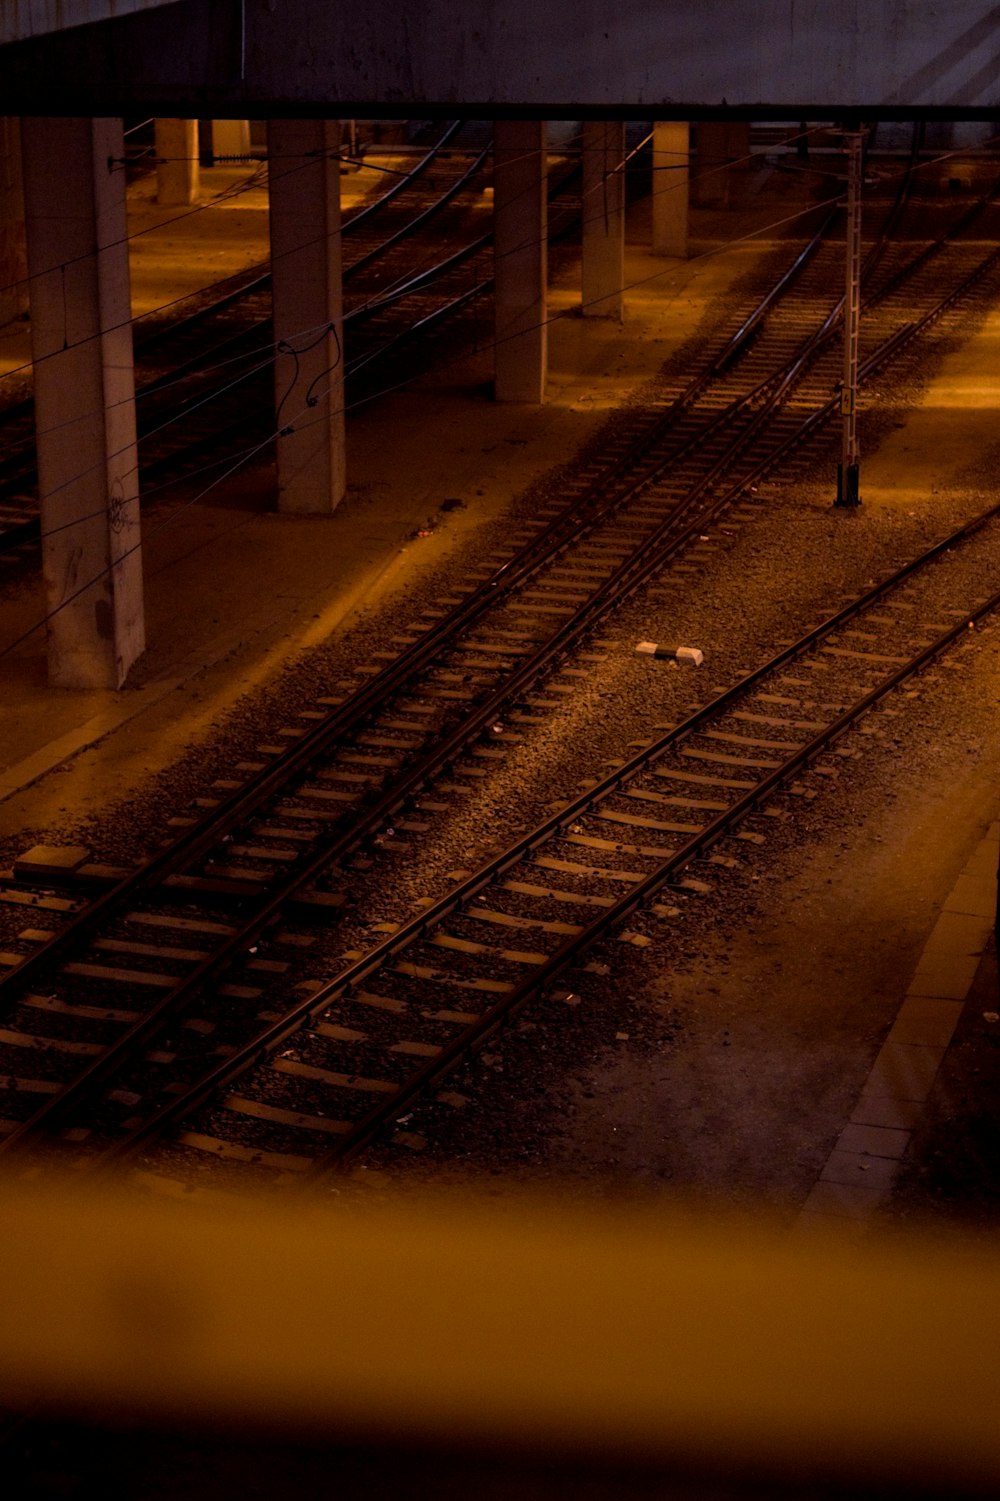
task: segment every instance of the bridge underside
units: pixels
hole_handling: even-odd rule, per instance
[[[362,8],[292,0],[177,0],[170,4],[0,47],[0,80],[7,114],[125,114],[139,109],[165,115],[411,115],[455,112],[456,104],[487,117],[526,111],[536,117],[608,116],[691,120],[727,112],[762,118],[836,117],[854,109],[869,118],[989,118],[1000,110],[997,60],[1000,8],[986,0],[784,0],[682,0],[652,7],[646,0],[480,0],[423,0],[419,7],[399,5],[398,0],[367,0]]]

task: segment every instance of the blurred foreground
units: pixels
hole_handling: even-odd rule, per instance
[[[466,1194],[358,1208],[336,1196],[263,1202],[158,1200],[124,1187],[87,1189],[78,1182],[2,1186],[0,1405],[31,1420],[11,1423],[0,1457],[7,1495],[318,1497],[499,1498],[794,1497],[995,1495],[1000,1484],[1000,1432],[994,1399],[1000,1380],[1000,1256],[947,1241],[846,1241],[657,1209]]]

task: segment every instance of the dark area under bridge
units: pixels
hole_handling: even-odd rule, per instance
[[[564,0],[508,0],[501,8],[488,0],[426,0],[419,8],[372,0],[361,9],[287,0],[175,0],[171,3],[18,40],[17,16],[7,22],[8,45],[0,47],[0,81],[9,114],[119,114],[142,109],[157,115],[371,115],[453,114],[457,104],[476,115],[694,119],[730,114],[758,118],[833,118],[860,111],[867,118],[989,119],[999,112],[997,73],[1000,6],[977,0],[941,5],[908,0],[744,0],[702,0],[652,7],[642,0],[591,0],[571,6]],[[86,6],[89,17],[104,7]]]

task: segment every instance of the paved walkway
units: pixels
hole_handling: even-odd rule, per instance
[[[1000,854],[1000,823],[994,822],[980,842],[959,877],[927,941],[894,1024],[876,1058],[857,1103],[798,1219],[799,1229],[849,1229],[858,1237],[865,1233],[889,1199],[912,1136],[919,1123],[967,1000],[984,960],[994,922]]]

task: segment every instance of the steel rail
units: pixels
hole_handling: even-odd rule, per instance
[[[355,233],[359,226],[381,210],[415,182],[437,157],[441,151],[466,122],[460,120],[452,123],[438,142],[434,144],[415,166],[395,182],[381,195],[345,219],[341,227],[341,236]],[[264,289],[270,283],[270,271],[265,271],[256,276],[254,280],[227,294],[207,308],[191,314],[166,328],[151,333],[139,339],[134,345],[136,353],[144,352],[189,327],[193,327],[252,292]],[[345,276],[354,268],[345,268]],[[393,243],[394,237],[385,244]]]
[[[706,520],[704,510],[678,529],[675,517],[668,516],[633,556],[627,559],[572,617],[535,653],[511,673],[478,706],[395,781],[388,794],[352,819],[350,825],[327,839],[317,835],[314,851],[277,889],[270,892],[251,917],[126,1030],[105,1052],[83,1068],[64,1088],[0,1141],[0,1153],[14,1149],[39,1129],[65,1119],[84,1098],[113,1075],[201,993],[204,987],[254,944],[294,897],[385,825],[386,821],[422,790],[495,721],[500,713],[550,671],[551,666],[678,552]],[[0,979],[0,1000],[5,988],[21,990],[32,974],[101,923],[106,911],[100,899],[78,919]],[[289,780],[287,765],[270,767],[260,778],[283,788]],[[710,516],[725,508],[746,483],[745,478],[710,505]],[[700,495],[726,465],[725,454],[694,489]],[[211,839],[202,839],[202,853],[218,844],[217,830]],[[755,415],[755,427],[771,414],[768,408]],[[184,865],[194,863],[189,847],[184,847]],[[249,811],[244,804],[239,809],[239,822],[245,821]],[[273,794],[258,791],[256,806]],[[735,446],[741,451],[747,440],[741,433]],[[134,901],[138,886],[131,884],[127,892]],[[103,900],[109,903],[117,887]]]
[[[946,312],[979,281],[1000,263],[1000,248],[998,248],[931,310],[915,322],[904,325],[860,365],[858,373],[859,384],[872,376],[900,349],[904,347]],[[778,462],[801,441],[806,429],[810,431],[820,425],[839,409],[839,393],[835,393],[826,403],[804,420],[803,431],[791,435],[773,457],[773,462]]]
[[[271,895],[249,923],[182,982],[57,1096],[6,1138],[10,1145],[33,1133],[42,1122],[62,1117],[92,1088],[157,1031],[163,1019],[181,1010],[200,988],[260,934],[291,895],[384,824],[386,820],[495,718],[502,706],[548,669],[553,660],[593,627],[593,623],[635,591],[706,520],[704,511],[678,530],[675,517],[667,517],[637,553],[623,563],[570,622],[566,623],[539,652],[489,695],[479,709],[410,769],[349,831],[328,841],[318,839],[315,854],[297,871],[294,881]],[[79,919],[0,981],[0,989],[29,978],[31,969],[53,959],[62,945],[79,940],[80,932],[98,924],[111,902],[125,890],[133,898],[141,882],[136,877],[120,884],[84,912]],[[257,788],[261,801],[270,795],[272,782],[280,789],[288,779],[288,762],[302,755],[307,737],[303,743],[257,779],[268,788]],[[172,856],[192,864],[191,843],[184,841],[148,864],[169,867]],[[723,508],[747,482],[746,476],[711,505],[710,515]],[[207,849],[218,843],[219,830],[214,819],[199,832]],[[836,399],[800,425],[800,435],[811,431],[817,416],[828,414]],[[235,820],[248,817],[247,799],[235,793]],[[900,332],[910,338],[935,315],[931,314]],[[720,461],[696,489],[702,493],[725,461]],[[963,286],[975,279],[1000,255],[998,250]],[[765,456],[755,474],[771,466],[774,456]],[[766,409],[755,415],[753,430],[769,415]],[[740,434],[735,447],[743,448],[751,435]],[[895,350],[902,340],[898,334],[886,346]],[[950,304],[963,288],[956,288],[944,302]],[[875,368],[877,356],[865,368]]]
[[[264,289],[270,281],[270,272],[257,272],[252,281],[245,283],[214,301],[208,306],[134,340],[134,353],[141,354],[224,310],[250,293]],[[341,235],[350,235],[372,215],[380,211],[419,178],[467,121],[459,120],[450,124],[442,136],[411,169],[375,199],[344,220],[341,229]],[[0,416],[4,421],[16,415],[26,415],[33,408],[33,398],[27,397],[4,408]],[[134,326],[155,315],[157,309],[134,320]],[[10,464],[9,454],[0,464],[0,474]],[[344,276],[350,276],[354,265],[345,269]],[[394,235],[385,245],[393,244],[399,235]]]
[[[625,561],[577,617],[552,638],[540,654],[490,695],[484,704],[403,778],[353,828],[347,842],[353,847],[385,822],[388,817],[490,722],[506,701],[523,690],[523,679],[543,674],[550,662],[590,628],[591,620],[627,597],[652,572],[662,566],[664,555],[656,549],[673,532],[672,547],[677,548],[696,526],[705,524],[703,512],[677,533],[675,517],[668,518],[649,538],[640,553]],[[114,1060],[126,1058],[158,1029],[161,1019],[176,1012],[235,955],[251,944],[291,894],[288,887],[277,891],[233,941],[207,957],[202,965],[58,1096],[8,1138],[9,1143],[31,1133],[43,1116],[53,1119],[68,1111],[91,1086],[119,1066]],[[299,889],[345,853],[344,836],[329,841],[317,840],[315,856],[298,871],[292,888]],[[82,920],[24,961],[8,979],[23,982],[33,961],[39,965],[51,959],[59,941],[74,939],[86,922]],[[97,920],[104,914],[100,899],[82,915]],[[249,813],[245,798],[240,798],[236,818],[246,818]],[[217,829],[204,830],[211,845],[217,843]],[[731,495],[716,500],[711,512],[724,507]],[[698,489],[702,492],[721,465],[717,465]],[[734,447],[742,448],[751,436],[743,433]],[[902,333],[912,332],[930,320],[931,315]],[[131,881],[120,883],[134,893],[138,883]],[[750,433],[767,414],[758,412]],[[190,865],[194,857],[186,847],[183,858]],[[948,304],[962,291],[959,287],[945,300]],[[282,758],[280,772],[287,772],[288,758]],[[807,421],[799,431],[808,432],[813,422]],[[107,894],[108,902],[118,894],[118,888]],[[900,341],[898,336],[888,342],[893,349]],[[164,851],[168,861],[175,850]],[[272,763],[271,776],[280,769]],[[989,262],[978,270],[982,275]]]
[[[785,274],[758,305],[737,331],[729,345],[709,368],[705,378],[721,374],[743,350],[758,330],[767,314],[796,278],[826,237],[841,210],[841,205],[836,205],[824,218],[818,229]]]
[[[386,252],[405,240],[436,215],[462,191],[479,171],[492,149],[491,141],[473,160],[464,174],[451,185],[442,196],[406,225],[402,227],[380,245],[367,252],[345,268],[344,276],[354,276]]]
[[[170,1101],[128,1136],[100,1153],[93,1165],[100,1170],[133,1155],[287,1041],[295,1032],[457,911],[532,852],[594,808],[783,667],[800,658],[939,557],[972,536],[1000,514],[999,503],[961,527],[802,636],[607,775],[599,783],[561,806],[556,812],[328,982],[323,987],[205,1075],[183,1096]],[[969,625],[1000,607],[998,591],[938,636],[806,742],[664,860],[660,866],[587,925],[583,932],[561,945],[547,961],[411,1075],[390,1098],[367,1113],[307,1171],[302,1182],[313,1181],[363,1149],[437,1081],[528,1002],[546,990],[590,947],[697,859],[773,793],[836,742],[874,704],[968,632]]]
[[[230,352],[253,337],[259,340],[272,319],[265,318],[251,326],[235,332],[207,350],[202,350],[164,375],[143,384],[136,392],[137,401],[168,388],[180,378],[204,370],[208,362],[232,359]],[[346,284],[363,269],[410,236],[440,212],[464,188],[479,169],[489,148],[486,148],[467,171],[437,199],[413,219],[357,260],[344,267],[341,281]],[[269,271],[256,280],[211,306],[202,314],[192,314],[192,326],[251,293],[264,290],[272,282]],[[343,328],[362,321],[370,308],[393,305],[408,289],[384,293],[381,301],[366,302],[344,314]],[[246,360],[257,359],[273,348],[273,343],[262,343],[247,352]],[[425,273],[429,280],[451,268],[447,261]],[[181,408],[167,420],[180,421],[188,412]],[[481,247],[482,241],[466,249],[466,257]],[[343,232],[357,221],[356,216],[345,223]],[[173,325],[169,333],[175,333],[185,325]],[[163,418],[154,419],[161,425]]]
[[[294,893],[376,831],[494,721],[501,710],[541,676],[610,609],[620,603],[665,561],[663,544],[675,552],[704,520],[704,512],[678,530],[676,517],[668,517],[646,541],[640,554],[625,561],[575,616],[431,750],[345,831],[329,840],[317,839],[314,855],[296,870],[294,878],[272,894],[234,936],[212,953],[61,1092],[5,1137],[0,1152],[11,1148],[41,1125],[69,1113],[75,1104],[158,1031],[166,1017],[176,1014],[208,981],[255,941]],[[221,805],[195,832],[158,854],[87,907],[78,918],[0,979],[0,993],[19,991],[68,950],[86,940],[124,900],[134,901],[141,892],[152,890],[217,846],[224,834],[284,788],[328,744],[344,735],[346,713],[337,711]],[[533,555],[538,543],[528,545],[522,568],[513,560],[499,570],[465,607],[460,606],[399,660],[379,674],[344,706],[354,726],[386,698],[387,680],[394,679],[397,688],[420,668],[412,660],[418,653],[424,666],[455,632],[455,616],[476,617],[581,536],[581,518],[577,513],[568,535],[566,518],[554,518],[551,545],[540,560]],[[725,465],[725,455],[695,489],[699,495]],[[628,495],[650,481],[645,475],[629,486]],[[604,511],[622,504],[627,496],[618,496]],[[721,509],[730,497],[727,493],[712,509]],[[604,514],[594,517],[585,529],[598,525]],[[651,471],[655,479],[663,464]]]
[[[606,478],[595,479],[586,497],[575,501],[571,511],[556,517],[536,536],[420,638],[260,772],[227,796],[190,834],[184,834],[90,904],[75,921],[31,953],[15,969],[0,975],[0,1001],[93,931],[120,902],[154,888],[208,854],[237,824],[248,818],[340,739],[366,721],[390,695],[400,692],[413,677],[427,668],[453,638],[466,630],[499,601],[527,583],[535,573],[605,519],[680,457],[673,454],[645,471],[602,507]],[[498,692],[449,737],[458,748],[462,726],[474,721],[475,727],[462,739],[471,738],[494,721],[504,699],[523,690],[536,659],[531,657]],[[413,794],[434,771],[429,753],[411,774],[402,798]],[[400,804],[394,787],[391,801],[380,801],[370,815],[375,826],[392,816]],[[544,670],[553,655],[569,646],[565,625],[544,648]],[[632,560],[626,560],[602,587],[602,596],[623,577]],[[688,399],[683,392],[657,425],[657,432]],[[669,517],[649,541],[661,542],[677,521]],[[681,456],[706,438],[704,432],[693,436],[681,451]],[[590,499],[599,503],[593,518],[580,513]],[[728,409],[709,425],[710,434],[725,424]],[[707,476],[713,479],[723,460]]]
[[[271,283],[271,272],[266,270],[206,306],[136,341],[136,352],[142,354],[193,329],[251,295],[265,290]],[[142,383],[136,390],[137,402],[167,389],[185,376],[203,370],[208,361],[219,361],[259,333],[268,324],[266,320],[228,336],[207,350],[202,350],[171,369],[169,373]],[[413,221],[343,269],[343,280],[348,283],[353,275],[405,238],[447,205],[467,184],[479,167],[489,148],[485,149],[455,183]],[[359,223],[408,188],[465,122],[455,122],[442,138],[408,174],[372,203],[345,220],[341,232],[344,236],[354,231]],[[0,476],[7,474],[22,482],[33,470],[31,454],[35,440],[32,432],[0,459]],[[3,550],[37,539],[41,523],[37,515],[3,531]],[[28,397],[5,408],[1,420],[8,421],[27,416],[33,408],[33,397]],[[189,414],[190,408],[180,407],[166,419],[177,422]],[[150,435],[149,426],[139,421],[138,440]],[[263,348],[247,352],[248,361],[262,355]],[[149,419],[159,427],[163,425],[163,415]],[[142,467],[144,473],[155,472],[156,463]],[[352,315],[348,314],[344,322],[351,322]]]
[[[421,319],[412,327],[402,331],[382,346],[350,362],[347,373],[356,377],[362,370],[380,362],[417,334],[428,332],[431,328],[453,316],[492,289],[493,279],[487,278]],[[485,235],[445,261],[403,284],[392,292],[352,310],[345,318],[345,327],[353,323],[359,324],[385,307],[390,306],[425,286],[444,277],[447,273],[485,247],[492,236]],[[5,532],[4,546],[8,548],[20,545],[37,537],[40,526],[39,518],[33,517]],[[731,364],[741,347],[753,334],[766,311],[767,298],[764,307],[758,308],[744,327],[742,340],[738,340],[720,358]],[[455,194],[480,165],[484,155],[483,151],[463,177],[447,191],[444,197],[413,222],[419,224],[434,213]],[[169,385],[178,378],[176,371],[145,385],[138,394],[144,396]],[[248,337],[248,331],[234,335],[212,350],[212,357],[217,357],[221,351],[237,346]],[[177,463],[177,454],[152,461],[143,466],[147,475],[153,474],[165,464]],[[203,352],[180,367],[181,373],[198,369],[204,364],[205,356]],[[971,221],[987,201],[988,197],[977,202],[962,216],[961,225]],[[406,227],[362,261],[383,250],[412,231],[413,225]],[[806,250],[809,255],[838,210],[834,209]],[[193,446],[194,451],[207,446],[214,446],[219,436],[217,432],[196,442]],[[958,231],[956,227],[916,259],[918,263]],[[362,211],[362,215],[375,211],[390,195],[386,194]],[[883,235],[871,256],[877,258],[886,241],[888,231],[883,231]],[[831,334],[841,305],[838,303],[828,320]],[[233,436],[242,431],[246,423],[242,420],[226,432]],[[574,174],[572,169],[552,191],[560,191]],[[412,178],[418,169],[413,172],[390,192],[400,191]],[[890,220],[900,208],[903,199],[902,187]],[[231,299],[244,295],[251,287],[246,287],[231,295]],[[171,420],[178,420],[185,415],[187,409],[181,408]],[[789,274],[789,280],[796,274],[800,266],[797,261]],[[356,269],[360,262],[345,269],[345,278]],[[429,153],[420,166],[421,170],[433,153]],[[347,223],[353,225],[361,215],[356,215]],[[264,285],[266,277],[253,285]],[[904,179],[904,186],[909,180],[909,172]],[[148,434],[140,430],[140,439]],[[453,129],[459,129],[462,122],[458,122]],[[903,268],[904,275],[909,268]]]
[[[345,334],[427,287],[434,285],[487,247],[492,242],[492,233],[487,233],[464,246],[448,257],[387,291],[373,294],[371,298],[344,314],[341,327]],[[365,355],[355,357],[346,364],[345,373],[348,378],[390,355],[401,343],[452,317],[470,302],[492,289],[493,281],[489,279],[445,303]],[[217,446],[221,437],[234,439],[260,419],[252,412],[243,416],[221,434],[217,429],[188,444],[182,449],[142,463],[140,475],[146,478],[203,449]],[[140,428],[139,437],[151,436],[168,424],[179,422],[190,413],[200,411],[208,398],[203,395],[194,399],[189,407],[177,408],[165,418],[161,414],[155,419],[156,429]],[[237,348],[252,334],[265,326],[266,320],[261,325],[235,334],[211,350],[211,358],[217,358],[226,351]],[[247,352],[246,359],[259,358],[258,367],[246,371],[239,379],[250,380],[262,374],[271,362],[270,355],[262,359],[266,345]],[[550,191],[550,200],[563,190],[578,170],[572,167]],[[181,373],[199,370],[206,356],[198,355],[181,368]],[[549,239],[552,243],[574,227],[570,221]],[[166,389],[176,380],[177,370],[162,378],[161,386]],[[345,281],[353,273],[356,263],[344,271]],[[415,226],[409,225],[399,236],[406,237]],[[150,387],[146,385],[139,394],[148,394]],[[440,202],[427,212],[437,212]],[[380,255],[385,246],[377,248]]]
[[[454,607],[409,647],[265,768],[221,801],[216,809],[199,821],[197,830],[178,839],[91,903],[78,921],[25,958],[15,971],[0,975],[0,1001],[17,979],[28,978],[103,919],[104,915],[129,894],[159,885],[172,873],[204,856],[240,820],[251,814],[328,747],[369,718],[384,701],[430,664],[451,639],[470,626],[500,599],[528,582],[535,572],[581,535],[581,528],[602,522],[648,481],[657,477],[667,461],[662,461],[602,506],[608,481],[604,476],[595,479],[587,491],[485,580],[460,605]],[[647,450],[680,411],[703,390],[709,377],[702,373],[671,404],[643,441]],[[581,507],[599,506],[593,518],[580,515]],[[710,433],[724,420],[725,413],[710,426]],[[785,286],[791,285],[787,274],[780,279]],[[744,338],[745,324],[734,337]],[[704,437],[700,434],[681,452]],[[800,269],[801,254],[792,270]]]
[[[438,281],[493,244],[493,231],[488,231],[439,262],[382,293],[375,293],[370,300],[351,310],[344,318],[345,327],[352,322],[359,323]],[[458,305],[462,305],[492,286],[492,277],[430,316],[442,317]],[[579,172],[579,167],[572,166],[557,180],[549,184],[548,197],[551,204]],[[571,218],[561,230],[550,236],[550,243],[567,234],[576,226]],[[406,330],[399,337],[405,337],[431,320],[425,319],[414,328]]]
[[[486,294],[492,289],[492,279],[487,279],[421,320],[413,329],[403,331],[382,348],[351,363],[349,370],[356,372],[381,359],[418,331],[426,331],[437,323],[455,314],[477,298]],[[350,229],[406,188],[418,174],[424,171],[439,150],[443,148],[464,122],[460,121],[453,124],[438,143],[410,172],[383,195],[345,222],[343,232],[347,233]],[[189,320],[182,320],[160,334],[152,335],[138,347],[149,347],[150,341],[171,336],[188,323],[198,323],[224,307],[267,284],[269,277],[267,273],[251,283],[245,284],[208,308],[191,315]],[[457,183],[453,185],[437,203],[420,215],[413,225],[405,227],[382,246],[345,269],[345,280],[361,265],[391,246],[438,210],[456,193],[478,167],[485,154],[484,150],[476,159],[475,163]],[[202,352],[168,375],[147,383],[137,394],[141,397],[169,386],[181,374],[199,369],[204,365],[206,355]],[[9,548],[20,545],[37,537],[40,523],[37,516],[4,531],[4,547]],[[215,346],[208,357],[215,358],[222,352],[240,344],[249,336],[249,331],[243,331]],[[416,279],[412,284],[377,302],[374,307],[386,306],[416,290],[420,283]],[[747,325],[746,336],[750,336],[766,309],[758,308]],[[981,202],[972,206],[962,217],[960,225],[968,221],[981,209]],[[468,258],[488,240],[487,235],[466,250],[465,256],[456,259]],[[881,238],[871,255],[877,258],[884,246],[887,233],[885,229]],[[436,279],[448,267],[445,262],[441,268],[432,268],[427,279]],[[160,460],[144,467],[147,473],[154,473],[167,460]],[[367,313],[368,307],[366,303],[361,310],[354,310],[344,321],[349,322],[355,317]],[[903,194],[902,185],[890,221],[900,208]],[[740,347],[738,342],[725,358],[731,362]],[[11,455],[6,462],[15,469],[19,461],[16,455]],[[30,399],[10,411],[30,408]],[[909,182],[913,162],[904,178],[903,187]],[[204,447],[209,440],[201,440],[195,447]],[[239,423],[232,432],[242,431],[243,424]],[[173,420],[186,414],[183,407]],[[148,434],[140,430],[140,438]],[[572,169],[565,180],[573,176]],[[0,471],[6,466],[0,461]],[[565,182],[554,190],[560,191]]]
[[[355,326],[445,276],[492,243],[492,235],[487,233],[425,272],[418,274],[388,293],[379,294],[344,315],[344,329]],[[406,341],[454,315],[493,289],[492,276],[476,284],[372,351],[349,362],[346,372],[350,375],[384,359]],[[758,307],[720,358],[729,364],[753,334],[776,296],[781,295],[813,253],[836,214],[834,209],[784,277]],[[233,334],[206,353],[202,351],[164,375],[145,383],[137,390],[137,401],[168,388],[180,378],[204,368],[206,359],[218,359],[264,327],[263,323]],[[165,338],[197,324],[250,293],[264,289],[271,279],[268,272],[186,319],[171,325],[160,337]],[[4,548],[37,538],[41,523],[37,515],[4,532]],[[407,226],[365,257],[344,269],[344,280],[349,280],[358,267],[406,236],[414,226]],[[0,460],[0,474],[7,469],[26,474],[20,450]],[[454,188],[413,223],[418,224],[441,206],[471,176],[471,170]],[[176,456],[144,463],[142,472],[149,477],[163,464],[176,462]],[[175,423],[203,404],[200,397],[192,407],[179,407],[167,420]],[[7,412],[27,412],[33,404],[30,397]],[[552,190],[558,194],[575,173],[574,168]],[[140,441],[152,433],[140,420],[138,435]],[[264,354],[264,346],[245,355],[248,360]],[[234,434],[243,430],[245,419],[228,431]],[[31,448],[33,437],[24,438],[21,450]],[[722,365],[706,372],[706,379],[721,372]],[[194,447],[218,441],[217,433]],[[149,420],[162,427],[163,414]],[[482,152],[475,162],[476,171],[482,159]],[[573,225],[567,225],[561,233],[567,233]],[[357,215],[348,224],[356,223]]]
[[[914,122],[911,137],[910,155],[899,184],[895,199],[877,241],[865,257],[861,267],[861,283],[869,279],[881,260],[888,245],[897,228],[910,199],[915,175],[919,162],[919,146],[923,131],[922,122]],[[867,159],[873,137],[869,137],[865,144],[863,155]]]
[[[444,277],[483,250],[493,239],[489,233],[389,291],[378,294],[343,315],[345,333]],[[168,389],[189,375],[205,371],[206,361],[238,363],[237,351],[251,338],[259,339],[269,320],[232,333],[207,351],[203,349],[169,371],[142,384],[136,391],[137,402]],[[407,237],[445,207],[473,179],[490,147],[480,151],[471,166],[430,207],[380,245],[343,269],[345,283],[360,269]],[[218,428],[188,443],[182,450],[141,462],[140,477],[147,479],[204,449],[218,446],[220,438],[236,438],[257,417],[243,416],[221,433]],[[163,331],[162,339],[174,336],[188,325],[195,326],[231,304],[269,285],[270,271]],[[164,413],[148,415],[139,406],[138,442],[203,409],[207,399],[203,394]],[[17,451],[0,460],[0,475],[8,469],[21,484],[34,471],[29,452],[34,438],[27,436]],[[40,518],[37,514],[4,531],[0,552],[39,538]],[[416,326],[422,330],[448,317],[492,286],[492,282],[479,284],[472,292],[450,301]],[[270,366],[272,342],[246,351],[245,360],[259,363],[236,376],[230,368],[227,379],[252,380]],[[416,330],[408,329],[384,346],[349,363],[348,374],[378,360]],[[574,165],[551,187],[551,197],[558,195],[579,171]],[[33,405],[30,398],[15,407],[22,414]],[[384,195],[363,214],[380,206],[388,195]],[[360,214],[346,222],[344,229],[356,224]],[[560,233],[566,234],[573,225],[567,224]]]
[[[717,359],[690,384],[671,407],[675,414],[695,400],[711,381],[721,375],[745,349],[758,331],[766,315],[787,291],[824,240],[839,210],[835,208],[823,221],[819,228],[788,269],[736,332]],[[490,276],[464,291],[448,303],[444,304],[367,355],[349,363],[348,374],[356,374],[370,364],[379,362],[411,338],[426,333],[438,323],[446,320],[479,298],[489,294],[494,289],[494,277]],[[549,237],[553,241],[574,228],[570,223],[558,234]],[[493,236],[485,236],[475,248],[483,248]]]
[[[322,846],[297,875],[295,886],[305,885],[377,829],[496,715],[502,701],[523,691],[525,677],[537,677],[576,640],[594,626],[592,622],[627,597],[663,564],[663,553],[655,550],[671,530],[671,517],[646,542],[650,554],[628,558],[578,614],[545,645],[543,664],[534,658],[493,693],[470,719],[459,726],[392,788],[388,796],[353,824],[350,830]],[[200,990],[201,986],[266,928],[289,898],[288,889],[275,893],[247,926],[210,957],[58,1095],[10,1134],[1,1151],[66,1117],[89,1092],[119,1069],[122,1063],[157,1033],[164,1017],[177,1015]],[[775,669],[810,642],[835,629],[908,575],[985,524],[1000,508],[996,507],[969,523],[818,628],[663,739],[663,748],[712,714],[717,714],[737,692],[744,692],[760,676]],[[270,1048],[288,1035],[304,1013],[314,1014],[315,997],[251,1041],[224,1069],[246,1067]],[[864,373],[871,373],[905,338],[910,339],[935,315],[929,314],[920,323],[907,326],[866,362]],[[163,1108],[172,1115],[195,1108],[205,1096],[201,1084],[189,1094]],[[704,525],[704,513],[690,520],[669,542],[670,549],[679,546],[694,529]],[[747,484],[745,477],[712,504],[712,512],[723,507]],[[998,249],[962,285],[967,286],[1000,258]],[[357,977],[354,969],[341,976],[332,984],[353,983]],[[812,432],[817,413],[802,422],[799,433]],[[424,914],[401,933],[417,932],[429,914]],[[402,935],[397,935],[375,953],[389,952]],[[219,1077],[217,1069],[205,1076],[205,1090]],[[578,801],[580,809],[594,802],[593,791]],[[957,287],[944,302],[951,304],[963,289]],[[574,817],[573,805],[555,821]],[[765,456],[759,468],[770,467],[774,456]],[[835,397],[822,409],[827,415],[836,405]],[[528,840],[549,836],[537,831]],[[167,1119],[162,1112],[151,1119]],[[615,785],[617,773],[607,780]]]
[[[995,184],[962,214],[959,219],[942,234],[918,251],[912,259],[897,270],[872,298],[862,301],[862,310],[870,306],[873,299],[883,300],[925,264],[946,245],[953,243],[1000,194],[1000,179]]]

